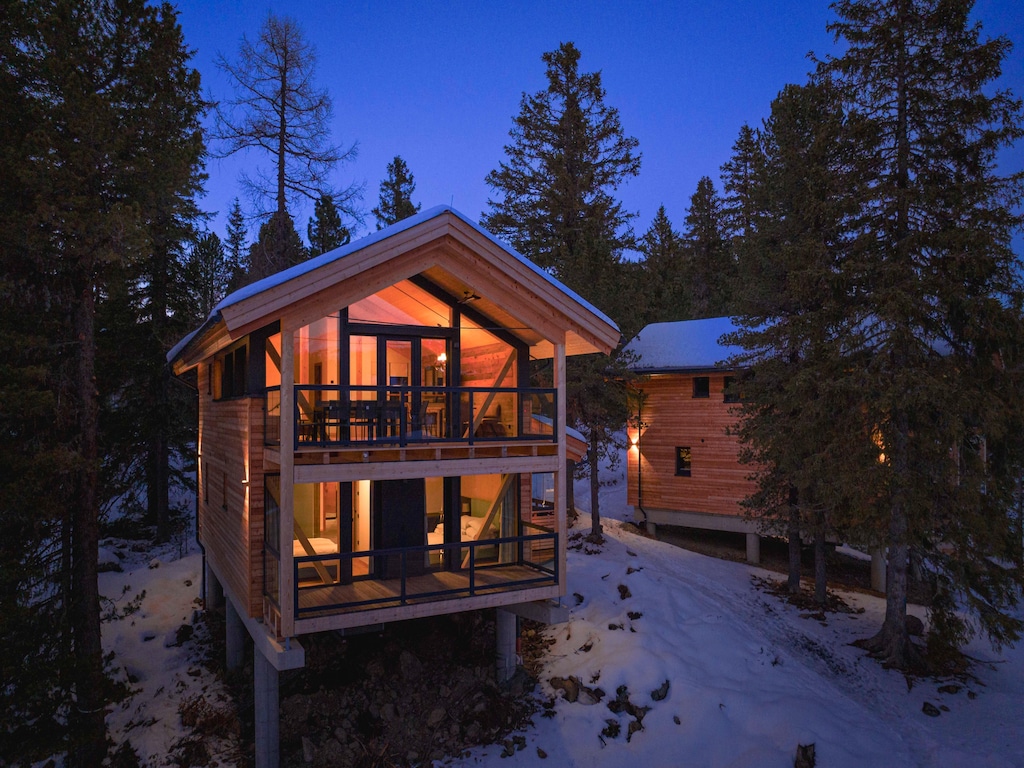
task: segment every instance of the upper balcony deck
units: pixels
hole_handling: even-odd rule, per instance
[[[469,387],[447,387],[296,385],[291,410],[294,429],[292,449],[297,452],[349,449],[396,449],[434,447],[534,445],[557,445],[557,391],[551,388]],[[265,440],[267,445],[280,445],[281,412],[290,406],[282,403],[280,386],[266,389]]]

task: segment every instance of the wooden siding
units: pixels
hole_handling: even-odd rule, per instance
[[[735,423],[734,404],[723,402],[725,371],[705,374],[668,374],[652,376],[641,385],[646,396],[640,416],[645,427],[637,445],[627,448],[628,504],[654,509],[736,516],[743,515],[738,503],[754,489],[754,484],[746,478],[751,469],[739,464],[737,457],[739,445],[737,437],[726,434],[727,428]],[[677,447],[689,447],[691,451],[691,476],[676,476],[676,451]],[[693,398],[694,375],[710,377],[710,398]],[[642,498],[638,498],[638,487],[642,482]]]
[[[248,608],[250,617],[259,618],[262,614],[263,482],[263,416],[262,399],[248,397],[214,402],[208,387],[209,366],[199,367],[199,429],[201,434],[198,483],[199,505],[198,536],[215,571],[227,590]]]

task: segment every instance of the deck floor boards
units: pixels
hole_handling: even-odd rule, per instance
[[[348,584],[331,584],[300,588],[298,610],[302,616],[348,613],[401,605],[401,579],[380,580],[360,579]],[[439,601],[460,598],[470,593],[470,572],[466,571],[437,571],[406,578],[406,604],[428,601]],[[555,583],[555,577],[537,569],[521,565],[506,565],[489,568],[477,568],[474,577],[474,594],[521,589],[523,585],[514,583],[534,579],[540,580],[534,586]],[[431,592],[458,590],[452,594],[428,596]],[[365,601],[375,601],[367,605],[357,605]]]

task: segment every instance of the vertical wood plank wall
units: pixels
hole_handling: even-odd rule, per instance
[[[199,462],[199,506],[198,535],[214,568],[224,585],[241,603],[247,605],[251,617],[262,615],[262,563],[263,527],[262,514],[263,478],[262,474],[263,426],[262,399],[247,397],[215,402],[209,391],[209,365],[199,367],[199,415],[201,440]],[[259,512],[259,519],[252,518],[249,511],[255,507]]]
[[[628,504],[638,505],[638,480],[642,480],[642,505],[646,508],[737,516],[743,515],[738,503],[755,488],[747,478],[751,468],[740,465],[737,458],[739,445],[737,437],[726,434],[726,429],[737,420],[730,412],[736,405],[723,402],[725,372],[654,375],[642,383],[645,396],[641,417],[647,425],[637,445],[627,448]],[[691,447],[692,467],[690,477],[676,475],[676,447]],[[693,398],[693,378],[704,375],[710,378],[710,398]],[[643,461],[641,479],[638,461]]]

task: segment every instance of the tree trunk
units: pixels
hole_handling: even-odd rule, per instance
[[[788,594],[798,594],[800,590],[801,566],[801,550],[802,544],[800,534],[800,514],[797,502],[797,489],[791,485],[789,493],[788,544],[789,565],[787,585]]]
[[[815,584],[814,598],[815,604],[822,607],[826,606],[827,596],[826,557],[826,536],[825,515],[824,511],[820,510],[815,513],[814,544]]]
[[[598,469],[599,460],[598,453],[594,439],[592,430],[592,435],[590,449],[588,453],[590,495],[591,507],[591,536],[597,537],[602,534],[602,528],[600,520],[599,499],[599,489],[600,487]]]
[[[170,407],[169,398],[169,372],[165,366],[161,369],[154,399],[156,406],[156,418],[152,426],[153,431],[148,442],[147,453],[148,474],[147,502],[149,519],[156,523],[156,542],[166,542],[170,536],[169,479],[169,431],[167,415]]]
[[[905,670],[920,659],[910,641],[906,625],[907,581],[909,556],[908,533],[908,520],[901,492],[897,488],[890,512],[888,538],[888,561],[886,583],[886,611],[882,627],[875,636],[857,644],[883,660],[886,666]],[[905,414],[897,414],[892,418],[895,425],[892,453],[892,470],[895,478],[906,478],[909,473],[909,430]]]
[[[288,132],[287,111],[288,83],[288,65],[282,65],[280,73],[280,84],[281,88],[280,95],[277,160],[277,214],[283,217],[286,212],[286,186],[285,188]]]
[[[72,742],[68,751],[68,768],[91,768],[101,765],[107,754],[104,703],[105,680],[103,670],[98,584],[98,488],[99,482],[98,441],[98,397],[95,376],[94,298],[93,287],[88,284],[80,293],[74,321],[75,338],[78,344],[76,394],[78,408],[80,465],[72,504],[73,538],[73,597],[71,611],[75,658],[75,697],[70,714]]]

